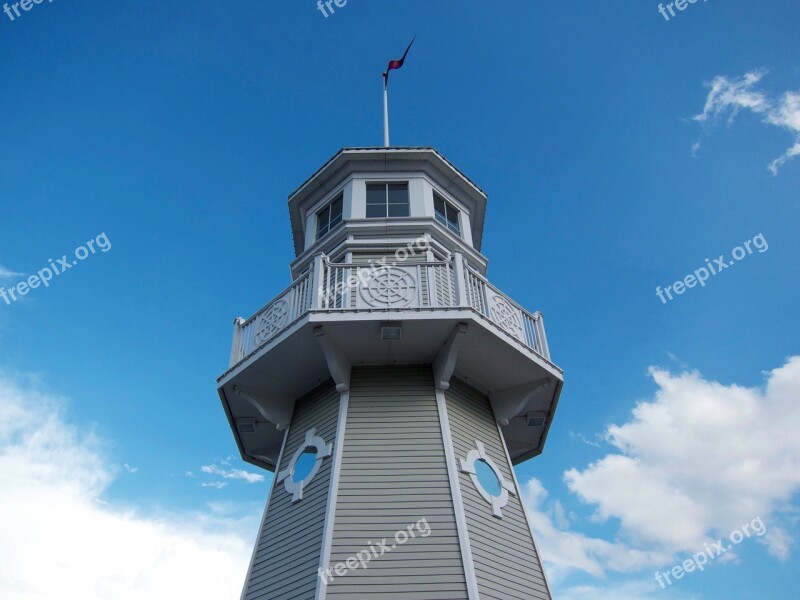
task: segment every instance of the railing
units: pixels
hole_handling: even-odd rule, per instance
[[[333,264],[323,255],[318,255],[310,271],[302,276],[280,295],[247,320],[237,319],[234,324],[234,337],[231,356],[231,367],[278,336],[308,312],[363,311],[391,311],[471,307],[506,333],[548,360],[550,356],[541,313],[530,313],[506,296],[468,265],[460,253],[454,253],[448,261],[411,264]]]
[[[235,365],[249,355],[263,344],[278,336],[295,321],[305,315],[311,307],[313,298],[312,287],[312,278],[310,273],[305,273],[286,290],[249,319],[236,319],[234,323],[234,333],[230,365]]]

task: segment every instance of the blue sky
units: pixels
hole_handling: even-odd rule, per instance
[[[312,2],[98,2],[57,0],[40,4],[13,20],[0,12],[0,285],[8,288],[104,232],[112,245],[10,306],[0,300],[0,499],[9,527],[21,506],[60,504],[59,522],[110,523],[108,545],[129,536],[144,555],[177,536],[176,564],[129,560],[112,584],[91,581],[101,569],[69,571],[76,598],[166,597],[178,574],[225,562],[227,578],[198,583],[197,597],[222,597],[239,588],[269,481],[239,461],[213,383],[227,365],[234,316],[248,316],[288,285],[292,247],[285,198],[338,148],[381,144],[381,71],[418,35],[408,62],[392,79],[392,143],[434,146],[490,195],[483,250],[490,260],[490,280],[525,306],[544,313],[554,361],[566,371],[566,385],[544,455],[518,468],[558,599],[779,598],[799,583],[797,558],[800,412],[789,402],[800,393],[800,315],[799,207],[800,155],[800,5],[790,0],[696,2],[666,21],[654,1],[524,3],[352,1],[325,19]],[[743,542],[732,555],[662,591],[652,573],[664,571],[755,517],[762,517],[769,534]],[[654,293],[761,233],[769,245],[664,305]],[[17,578],[0,582],[4,598],[66,598],[25,577],[27,553],[16,552]],[[136,568],[149,575],[141,596],[124,595]],[[19,529],[33,547],[45,532]]]

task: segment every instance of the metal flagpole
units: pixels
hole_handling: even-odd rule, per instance
[[[384,147],[390,147],[389,134],[388,96],[388,80],[390,71],[394,69],[398,69],[402,67],[410,49],[413,44],[416,37],[415,35],[404,53],[401,59],[390,61],[386,71],[383,73],[384,83]]]
[[[389,126],[388,103],[388,72],[383,73],[384,83],[384,147],[390,147]]]

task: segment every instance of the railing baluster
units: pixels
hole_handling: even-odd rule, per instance
[[[322,309],[325,302],[324,297],[325,292],[323,288],[324,281],[325,259],[325,255],[321,253],[314,257],[314,262],[312,270],[312,284],[311,295],[312,301],[311,308],[315,310]]]
[[[457,300],[458,306],[469,306],[470,304],[467,294],[468,285],[466,280],[463,256],[460,252],[457,251],[452,254],[451,260],[453,261],[455,278]]]
[[[242,344],[243,340],[243,324],[245,323],[244,319],[237,317],[234,321],[234,332],[230,360],[230,364],[233,365],[239,362],[243,357],[243,348]]]

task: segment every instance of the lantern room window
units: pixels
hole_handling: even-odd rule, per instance
[[[449,230],[460,238],[461,234],[459,219],[459,210],[441,196],[434,192],[434,207],[436,220],[438,221]]]
[[[317,214],[317,239],[321,238],[342,222],[343,206],[343,195],[339,194],[336,198],[320,211]]]
[[[408,183],[383,183],[379,184],[367,184],[366,218],[372,218],[409,217],[409,194]]]

